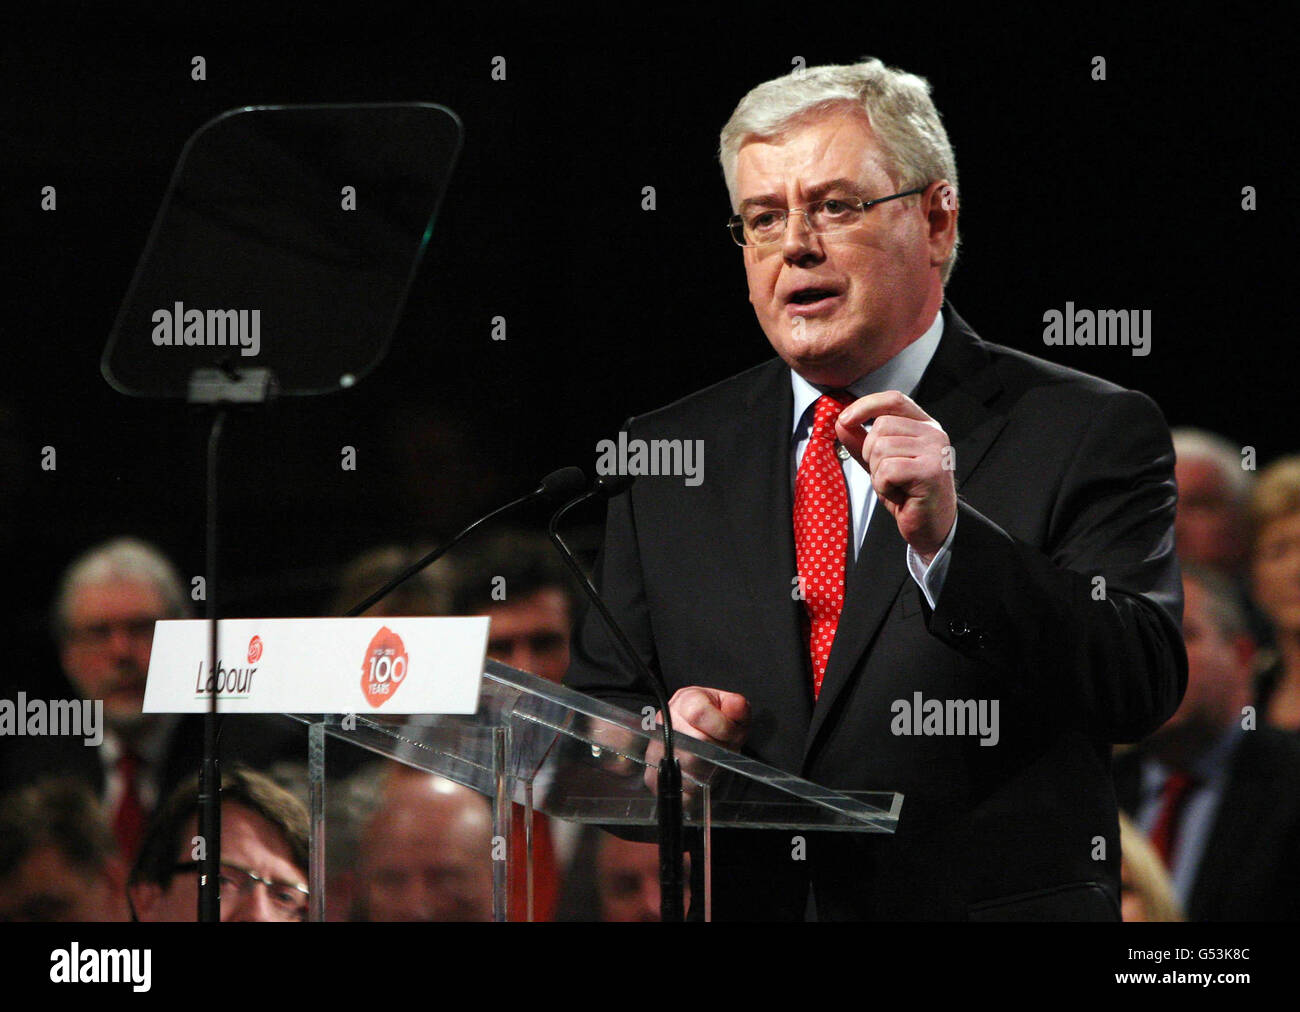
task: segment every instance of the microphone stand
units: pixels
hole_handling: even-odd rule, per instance
[[[669,706],[660,682],[638,654],[558,532],[559,521],[574,507],[592,498],[608,498],[627,490],[633,482],[629,476],[598,477],[592,489],[570,500],[553,515],[548,526],[549,535],[570,570],[602,618],[624,655],[652,689],[663,716],[662,728],[664,755],[659,767],[657,799],[660,869],[661,922],[680,922],[684,920],[684,906],[682,780],[680,766],[674,754],[674,734]]]

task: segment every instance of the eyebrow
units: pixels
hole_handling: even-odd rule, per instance
[[[840,177],[806,188],[810,200],[817,200],[829,192],[837,190],[846,190],[861,198],[860,187],[858,183],[848,178]],[[785,202],[780,195],[770,193],[754,197],[746,198],[740,202],[739,211],[754,206],[777,206]]]

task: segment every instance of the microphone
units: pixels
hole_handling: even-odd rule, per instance
[[[347,611],[344,617],[356,617],[381,600],[407,580],[434,562],[481,525],[494,518],[517,507],[536,500],[557,501],[572,496],[586,487],[586,476],[580,468],[571,466],[558,469],[545,476],[537,487],[530,492],[509,502],[474,521],[454,536],[451,540],[436,548]]]
[[[662,922],[680,922],[684,919],[683,898],[683,827],[681,770],[673,750],[674,735],[669,706],[659,679],[643,661],[570,550],[558,533],[558,523],[571,509],[593,498],[609,499],[630,489],[635,479],[628,475],[598,476],[591,489],[571,499],[552,515],[548,528],[550,538],[624,655],[651,688],[663,715],[664,755],[659,768],[657,799],[660,869],[660,892],[661,918]]]

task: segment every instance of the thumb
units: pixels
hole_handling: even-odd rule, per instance
[[[844,447],[848,449],[852,456],[865,466],[862,457],[863,448],[868,432],[861,424],[847,425],[838,418],[835,425],[837,438]]]
[[[746,697],[741,694],[722,690],[718,690],[718,707],[726,718],[738,724],[748,724],[750,717],[750,705]]]

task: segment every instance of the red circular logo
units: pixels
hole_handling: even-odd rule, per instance
[[[250,640],[247,653],[249,663],[255,663],[261,657],[263,650],[263,645],[259,636],[255,635]]]

